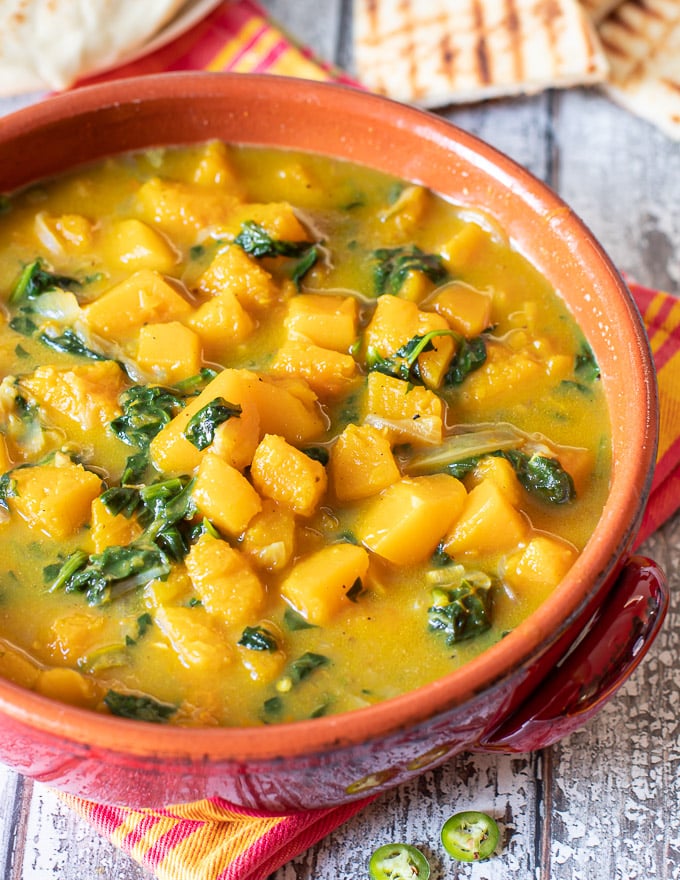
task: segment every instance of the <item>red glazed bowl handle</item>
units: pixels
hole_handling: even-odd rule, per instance
[[[627,560],[612,589],[594,615],[581,639],[528,699],[513,714],[480,740],[478,747],[483,750],[515,752],[529,752],[549,746],[568,735],[588,721],[628,678],[636,668],[657,636],[666,614],[669,602],[666,578],[662,570],[654,561],[637,555]]]

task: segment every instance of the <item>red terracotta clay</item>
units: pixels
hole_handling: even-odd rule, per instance
[[[245,729],[182,730],[89,713],[0,682],[0,758],[23,773],[63,789],[103,801],[152,806],[217,794],[236,804],[279,811],[337,804],[394,785],[462,750],[476,747],[520,749],[540,747],[571,731],[613,693],[644,654],[662,622],[667,600],[662,573],[652,561],[627,559],[647,496],[656,450],[657,406],[653,366],[640,318],[620,276],[587,229],[549,189],[503,155],[437,117],[348,88],[250,75],[174,74],[106,84],[56,97],[3,119],[0,128],[0,192],[122,150],[215,139],[305,149],[360,162],[432,187],[458,204],[484,208],[502,225],[517,248],[546,275],[580,321],[600,365],[611,415],[614,452],[611,492],[600,522],[584,553],[554,595],[520,627],[463,669],[417,691],[357,712],[288,725]],[[616,647],[613,666],[608,652],[596,649],[604,643]],[[585,631],[578,653],[562,659]],[[551,676],[559,660],[564,666],[556,679]],[[570,683],[579,675],[577,693]]]

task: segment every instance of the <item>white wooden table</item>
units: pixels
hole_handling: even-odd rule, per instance
[[[605,709],[585,728],[550,749],[529,756],[465,755],[382,797],[319,844],[276,872],[270,880],[364,880],[368,856],[378,844],[401,838],[419,845],[433,858],[433,880],[464,877],[476,880],[680,880],[680,621],[674,601],[662,633],[643,664]],[[556,189],[592,229],[619,267],[644,284],[680,292],[680,145],[613,105],[596,91],[573,90],[443,111],[448,118],[502,149]],[[0,879],[5,880],[141,880],[147,876],[135,863],[103,840],[63,805],[52,791],[0,767]],[[261,0],[291,34],[309,43],[322,56],[352,70],[350,0]],[[465,866],[443,859],[437,841],[441,822],[454,811],[478,807],[498,818],[502,829],[503,853],[488,862]],[[680,588],[680,516],[676,516],[642,548],[667,568],[672,592]],[[0,114],[22,102],[0,101]]]

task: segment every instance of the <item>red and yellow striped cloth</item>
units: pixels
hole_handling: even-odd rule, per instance
[[[365,800],[343,807],[275,817],[252,811],[236,810],[218,797],[162,809],[137,810],[97,804],[64,794],[65,803],[160,880],[265,880],[272,872],[331,832],[369,802]],[[145,57],[90,81],[184,69],[219,71],[262,72],[322,80],[353,82],[345,74],[314,58],[306,48],[296,45],[270,22],[253,0],[227,0],[197,25],[170,44]],[[659,453],[653,489],[639,536],[640,543],[680,507],[680,299],[633,284],[631,289],[647,325],[658,371],[661,402],[661,424]]]

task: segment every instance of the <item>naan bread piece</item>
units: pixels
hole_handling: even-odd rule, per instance
[[[0,97],[47,89],[60,90],[67,88],[79,77],[114,64],[132,50],[142,45],[172,18],[185,4],[187,0],[0,0]]]
[[[596,24],[606,17],[614,8],[622,2],[622,0],[580,0],[581,4],[587,13],[591,21]]]
[[[604,91],[615,101],[630,111],[654,124],[672,138],[680,140],[680,4],[675,0],[625,0],[599,27],[599,35],[610,64],[610,77]]]
[[[522,93],[535,93],[546,88],[598,83],[606,78],[607,64],[587,15],[577,0],[399,0],[354,0],[355,60],[359,79],[368,88],[401,101],[432,107]]]

